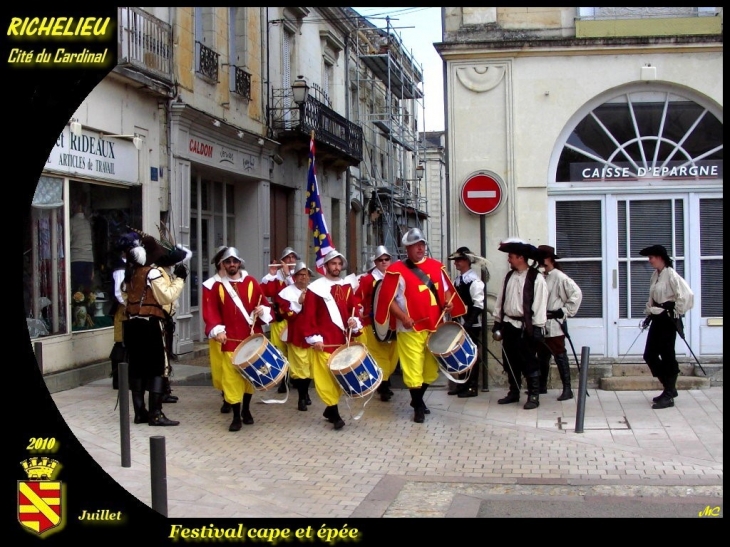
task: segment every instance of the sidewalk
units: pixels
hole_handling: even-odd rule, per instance
[[[558,403],[558,389],[541,396],[538,410],[525,411],[520,404],[498,405],[503,389],[480,393],[478,397],[463,399],[447,395],[443,376],[426,392],[426,402],[431,411],[424,424],[413,423],[408,391],[399,388],[389,403],[376,398],[341,399],[340,410],[347,425],[338,432],[322,417],[323,405],[312,388],[312,403],[307,412],[297,411],[293,393],[284,404],[263,404],[260,392],[254,395],[252,410],[256,423],[234,434],[228,431],[230,416],[220,414],[221,395],[209,384],[206,367],[176,364],[173,388],[180,402],[164,406],[167,416],[182,423],[177,427],[154,428],[131,424],[132,467],[122,468],[117,395],[107,379],[52,395],[62,415],[83,446],[110,476],[143,502],[151,506],[149,436],[163,435],[167,449],[168,517],[362,517],[479,516],[487,500],[532,496],[628,496],[658,499],[692,497],[723,502],[723,387],[681,391],[672,409],[651,410],[652,392],[613,392],[591,389],[586,399],[582,433],[575,433],[578,398]],[[284,395],[265,393],[265,397],[283,399]],[[355,418],[366,404],[362,418]]]

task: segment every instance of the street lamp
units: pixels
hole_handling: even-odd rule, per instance
[[[305,79],[300,74],[292,84],[293,98],[296,104],[301,104],[305,102],[309,93],[309,87]]]
[[[423,178],[425,170],[423,163],[419,163],[415,169],[418,180],[420,180]]]

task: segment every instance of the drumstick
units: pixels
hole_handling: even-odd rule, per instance
[[[446,312],[446,307],[450,304],[457,293],[455,292],[454,292],[449,299],[447,303],[436,324],[438,325],[440,323]]]
[[[350,344],[350,339],[352,331],[352,328],[348,326],[347,344],[348,348]],[[353,318],[355,314],[355,307],[353,307],[352,313],[350,317],[351,318]],[[348,322],[349,324],[349,319]]]
[[[255,314],[252,320],[250,334],[251,337],[253,335],[256,321],[256,317]],[[260,305],[262,297],[260,294],[259,298],[258,303],[256,307],[260,306]]]

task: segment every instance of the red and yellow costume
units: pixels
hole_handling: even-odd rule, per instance
[[[313,350],[311,354],[312,375],[318,395],[328,407],[336,405],[342,392],[340,387],[329,368],[328,362],[332,353],[347,343],[347,323],[358,303],[352,286],[343,280],[331,280],[323,276],[310,284],[306,293],[301,319],[302,333],[308,343],[312,345],[321,341],[324,346],[324,351]],[[333,319],[325,299],[333,301],[338,315]],[[351,332],[351,336],[358,336],[361,330]],[[342,327],[337,324],[336,319]]]
[[[359,281],[359,285],[356,294],[362,310],[363,336],[363,341],[369,352],[383,372],[383,382],[387,382],[394,371],[398,363],[397,340],[382,343],[376,336],[372,326],[373,318],[373,294],[377,283],[382,282],[384,274],[376,269],[362,276]],[[396,327],[395,317],[391,315],[389,319],[391,330],[395,331]]]
[[[253,394],[254,390],[253,385],[241,375],[232,363],[232,354],[241,342],[251,336],[251,326],[237,306],[220,279],[215,280],[209,291],[203,290],[203,317],[205,324],[205,331],[209,338],[213,338],[221,332],[226,332],[227,342],[222,345],[221,384],[225,400],[230,404],[241,403],[244,393]],[[238,295],[247,313],[251,316],[258,305],[266,306],[270,305],[259,284],[255,279],[242,270],[240,279],[228,279],[233,289]],[[270,316],[270,312],[262,318],[256,318],[253,333],[263,334],[262,327]]]
[[[445,305],[451,300],[451,317],[457,317],[465,314],[468,310],[454,287],[443,264],[435,259],[427,257],[415,265],[432,281],[436,294],[402,261],[393,262],[386,270],[376,306],[375,320],[380,324],[386,324],[390,319],[391,314],[390,307],[394,302],[406,315],[414,320],[413,329],[405,329],[400,321],[397,321],[397,343],[399,359],[405,385],[410,389],[416,389],[429,384],[436,380],[439,371],[437,362],[427,347],[428,336],[437,329],[440,323]]]
[[[284,277],[282,269],[279,269],[275,275],[268,274],[262,278],[260,285],[264,294],[272,303],[276,303],[276,297],[282,289],[293,284],[293,280],[291,276]],[[282,332],[287,326],[287,322],[285,318],[281,316],[281,313],[276,313],[274,319],[270,326],[270,333],[271,343],[280,350],[285,357],[287,357],[288,346],[281,338]]]
[[[305,340],[302,329],[303,323],[302,305],[298,304],[302,291],[293,284],[281,290],[274,298],[286,324],[286,337],[287,353],[292,380],[311,378],[311,369],[310,360],[311,346]]]

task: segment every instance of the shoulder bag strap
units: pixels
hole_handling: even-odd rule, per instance
[[[410,259],[406,258],[407,259],[403,259],[403,263],[431,290],[434,295],[437,302],[440,308],[442,308],[438,293],[435,286],[433,282],[417,265],[413,263]]]

